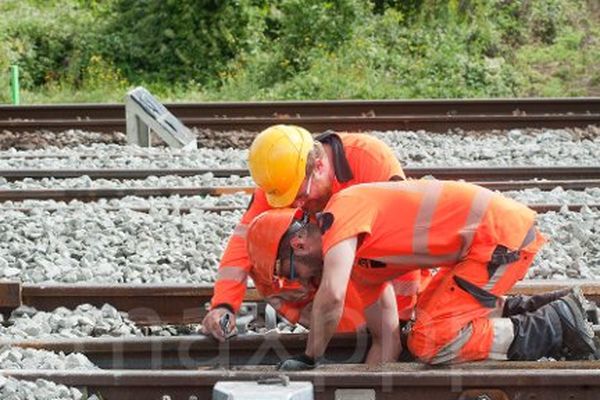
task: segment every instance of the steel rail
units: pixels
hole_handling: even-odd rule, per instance
[[[492,180],[525,180],[537,178],[542,179],[600,179],[600,166],[558,166],[512,167],[480,167],[468,166],[466,167],[410,167],[404,168],[405,174],[411,178],[420,178],[428,176],[433,176],[439,179],[457,180],[456,179],[487,181]],[[85,176],[95,179],[144,179],[151,176],[181,176],[185,177],[208,174],[209,173],[218,178],[236,176],[250,176],[248,169],[238,168],[225,169],[221,168],[196,168],[130,169],[30,169],[0,169],[0,176],[10,181],[18,180],[26,178],[71,178]]]
[[[145,197],[178,195],[183,196],[218,196],[226,194],[233,194],[241,192],[248,193],[253,193],[254,187],[241,187],[231,186],[229,187],[166,187],[144,188],[106,188],[84,189],[28,189],[22,190],[0,189],[0,202],[7,201],[16,201],[28,199],[67,201],[73,200],[88,201],[92,201],[103,198],[120,198],[131,196]]]
[[[418,364],[387,364],[379,367],[334,365],[321,367],[311,371],[285,373],[291,381],[309,381],[313,383],[315,399],[320,400],[339,398],[376,398],[380,400],[464,400],[482,399],[497,400],[520,399],[536,399],[555,400],[567,398],[582,400],[596,400],[600,389],[600,371],[596,362],[565,363],[507,362],[479,363],[451,368],[428,368]],[[139,399],[162,400],[167,396],[172,400],[188,400],[194,397],[202,399],[211,398],[213,387],[218,381],[259,381],[266,383],[269,377],[274,385],[281,381],[281,375],[271,367],[259,367],[253,366],[234,370],[161,371],[127,371],[121,370],[103,371],[1,370],[2,375],[25,380],[43,379],[71,386],[85,387],[89,393],[98,393],[103,399],[135,400]],[[268,391],[269,386],[265,385],[263,390]]]
[[[169,103],[164,105],[178,118],[203,117],[266,117],[292,115],[313,116],[354,116],[373,115],[377,116],[392,115],[421,115],[435,114],[439,115],[478,114],[565,114],[570,113],[577,114],[596,113],[600,112],[600,97],[579,98],[521,98],[479,99],[381,100],[294,101],[242,102]],[[68,119],[113,119],[125,116],[124,104],[66,104],[42,105],[0,106],[0,119],[53,119],[57,118]]]
[[[201,334],[167,337],[150,336],[144,337],[112,337],[53,339],[10,340],[0,339],[0,345],[26,348],[41,349],[68,354],[74,352],[83,353],[97,366],[104,369],[196,369],[200,367],[224,367],[250,365],[273,365],[290,355],[301,353],[306,346],[307,334],[280,334],[272,332],[267,334],[247,334],[235,336],[226,342],[222,343]],[[354,334],[337,334],[329,344],[324,363],[360,363],[364,361],[370,342],[370,336],[365,332]]]
[[[125,205],[121,207],[101,207],[102,211],[109,212],[119,212],[125,210],[143,213],[148,213],[154,209],[165,210],[170,213],[188,214],[195,211],[214,213],[232,212],[245,210],[247,206],[212,206],[190,207],[182,207],[178,208],[172,207],[163,207],[159,206],[151,208],[149,207],[130,207]],[[588,204],[527,204],[528,207],[539,213],[557,212],[565,208],[574,212],[579,212],[585,207],[592,209],[600,209],[600,203],[592,203]],[[19,212],[29,214],[34,211],[45,213],[53,213],[61,211],[69,211],[70,207],[66,205],[61,207],[4,207],[0,206],[0,211],[11,212]]]
[[[233,367],[253,365],[274,365],[292,355],[301,353],[305,350],[308,333],[296,334],[271,332],[267,334],[252,334],[238,335],[221,344],[212,338],[200,334],[169,337],[114,337],[54,339],[0,340],[0,345],[24,348],[40,349],[68,354],[75,352],[84,354],[97,366],[103,369],[127,369],[160,370],[171,369],[187,370],[205,367]],[[333,337],[323,358],[323,364],[355,364],[364,362],[370,345],[370,336],[365,332],[337,334]],[[406,351],[399,359],[403,362],[414,361],[414,357]],[[406,332],[401,340],[406,344]],[[595,326],[596,336],[599,327]]]
[[[0,189],[0,202],[7,201],[20,201],[28,199],[65,201],[75,200],[92,201],[102,198],[120,198],[130,196],[146,197],[157,196],[170,196],[174,195],[185,196],[217,196],[238,193],[252,193],[255,188],[248,186],[216,186],[212,187],[164,187],[142,188],[122,188],[62,189]],[[471,182],[492,190],[504,191],[521,190],[532,188],[537,188],[541,190],[551,190],[557,187],[561,187],[566,190],[583,190],[587,188],[600,187],[600,179],[582,179],[580,180],[535,180],[513,181],[473,181]]]
[[[171,284],[83,284],[69,285],[57,283],[41,284],[2,282],[0,286],[0,310],[9,311],[22,305],[32,306],[41,311],[51,311],[62,306],[73,309],[84,302],[100,307],[107,302],[118,309],[129,313],[129,318],[140,325],[150,325],[164,323],[179,324],[196,323],[201,321],[206,312],[203,305],[211,300],[213,293],[213,287],[209,285]],[[534,294],[579,285],[588,299],[600,304],[600,281],[574,280],[561,281],[541,280],[526,280],[519,283],[511,290],[510,294]],[[249,302],[262,302],[262,298],[256,289],[248,288],[244,301]]]
[[[592,114],[532,115],[431,115],[367,116],[295,117],[256,117],[210,118],[181,118],[181,122],[190,128],[207,129],[218,131],[244,130],[252,132],[258,132],[270,126],[283,123],[300,125],[311,131],[323,131],[329,129],[354,132],[378,130],[426,130],[431,132],[446,133],[449,129],[480,130],[515,129],[520,128],[545,128],[556,129],[572,127],[584,128],[588,126],[600,124],[600,113]],[[126,118],[119,119],[77,120],[73,119],[19,120],[0,120],[0,129],[14,132],[37,131],[42,130],[58,132],[68,129],[76,129],[101,132],[126,132]]]

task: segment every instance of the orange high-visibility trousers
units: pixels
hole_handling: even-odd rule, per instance
[[[534,240],[520,250],[516,261],[497,266],[492,275],[488,263],[467,259],[452,267],[447,267],[438,272],[418,299],[416,307],[416,318],[408,339],[408,346],[411,352],[423,362],[433,364],[490,359],[504,359],[505,353],[494,351],[498,348],[507,348],[505,341],[508,336],[512,341],[512,324],[509,319],[493,318],[500,317],[501,310],[499,298],[524,277],[535,255],[546,239],[536,229]]]

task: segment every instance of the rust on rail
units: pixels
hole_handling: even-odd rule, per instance
[[[600,124],[600,113],[593,114],[529,115],[408,115],[382,116],[311,116],[305,117],[299,116],[253,117],[199,118],[195,117],[181,118],[181,122],[190,128],[209,129],[216,131],[246,130],[252,132],[258,132],[275,124],[286,123],[300,125],[311,131],[321,131],[329,129],[356,132],[379,130],[426,130],[431,132],[444,133],[451,129],[484,130],[526,128],[544,128],[555,129],[571,127],[584,127]],[[51,131],[62,131],[68,129],[78,129],[101,132],[125,132],[126,124],[125,118],[117,119],[99,119],[95,120],[65,119],[7,120],[0,120],[0,130],[7,130],[15,132],[44,130]]]
[[[203,305],[212,299],[213,286],[192,285],[128,284],[98,284],[92,285],[78,284],[74,285],[58,284],[34,284],[26,283],[21,285],[19,298],[14,294],[8,302],[14,305],[23,304],[45,311],[51,311],[58,307],[63,306],[72,309],[83,303],[89,303],[99,307],[106,303],[111,304],[119,310],[128,312],[131,319],[141,325],[161,323],[171,323],[176,324],[200,322],[206,312]],[[533,294],[578,285],[582,286],[584,293],[589,300],[600,303],[600,281],[573,280],[561,281],[539,280],[526,280],[517,284],[511,293]],[[251,302],[261,301],[261,297],[255,289],[249,288],[244,301]],[[3,285],[15,285],[15,283],[0,283],[0,292],[7,292]],[[13,288],[13,293],[18,292]]]
[[[600,373],[596,363],[590,363],[580,368],[571,368],[571,364],[561,365],[561,368],[542,370],[532,367],[535,363],[524,363],[510,367],[506,362],[503,368],[491,369],[480,363],[476,368],[427,368],[414,364],[400,368],[399,364],[388,364],[374,368],[359,365],[349,369],[335,365],[304,372],[293,372],[285,374],[293,381],[308,381],[313,382],[315,399],[320,400],[339,398],[340,390],[346,390],[348,398],[357,389],[372,389],[377,400],[466,400],[465,393],[476,393],[486,397],[475,397],[497,400],[488,394],[500,393],[511,399],[549,399],[569,398],[581,400],[596,400],[600,387]],[[193,396],[203,399],[211,398],[213,387],[219,381],[256,381],[269,377],[276,378],[279,374],[271,367],[249,367],[232,371],[226,370],[170,371],[97,371],[1,370],[3,375],[26,380],[44,379],[71,386],[86,387],[90,393],[97,393],[107,400],[162,399],[167,395],[172,400],[188,400]]]
[[[483,167],[412,167],[404,168],[406,175],[411,178],[419,178],[431,176],[441,179],[457,180],[457,179],[485,181],[494,180],[500,181],[511,180],[546,179],[576,180],[587,179],[600,179],[600,166],[556,167],[541,166],[531,167]],[[233,169],[213,168],[167,168],[163,169],[28,169],[10,169],[0,170],[0,176],[10,181],[28,178],[69,178],[87,176],[93,179],[143,179],[153,176],[191,176],[211,174],[215,177],[249,176],[249,170],[238,168]]]
[[[216,187],[166,187],[144,188],[106,188],[84,189],[4,189],[0,190],[0,201],[18,201],[28,199],[67,201],[76,199],[82,201],[92,201],[102,198],[120,198],[128,196],[148,197],[155,196],[170,196],[174,195],[187,196],[218,196],[226,194],[245,193],[253,193],[254,187],[249,186],[220,186]],[[537,188],[543,190],[550,190],[560,186],[566,190],[582,190],[587,188],[600,187],[600,179],[583,179],[578,180],[510,181],[473,181],[472,183],[494,190],[502,191],[519,190],[530,188]]]
[[[164,104],[177,118],[202,117],[216,117],[214,118],[261,116],[266,117],[292,115],[312,116],[345,115],[351,116],[376,115],[419,115],[436,114],[441,115],[478,114],[584,114],[600,112],[600,97],[579,97],[577,98],[517,98],[495,99],[459,99],[387,100],[357,100],[234,102],[172,103]],[[125,114],[125,108],[122,103],[114,104],[72,104],[0,106],[0,119],[54,119],[58,117],[65,119],[109,119],[122,118]]]

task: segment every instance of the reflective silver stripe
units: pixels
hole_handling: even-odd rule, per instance
[[[393,290],[396,295],[408,296],[412,296],[417,294],[419,286],[419,282],[413,280],[405,281],[394,280],[392,283]]]
[[[473,328],[471,323],[470,323],[462,329],[453,340],[448,343],[438,351],[436,355],[428,362],[433,365],[446,363],[450,362],[456,359],[458,355],[461,350],[471,337],[473,332]]]
[[[488,358],[491,360],[506,360],[508,350],[514,339],[514,329],[512,321],[508,318],[492,318],[491,320],[493,327],[493,337],[492,344]]]
[[[228,266],[223,266],[218,269],[217,280],[231,280],[239,282],[245,282],[247,278],[248,274],[246,270],[242,267]]]
[[[407,255],[397,255],[374,258],[374,260],[389,264],[402,265],[437,266],[441,264],[453,263],[463,259],[467,254],[472,244],[476,232],[494,194],[494,193],[484,188],[480,188],[475,195],[465,222],[465,224],[459,232],[463,242],[460,250],[447,254],[434,255],[428,254],[428,231],[431,225],[431,220],[436,209],[442,186],[442,182],[433,181],[424,189],[432,192],[432,196],[426,196],[418,212],[413,238],[413,254]]]
[[[238,224],[234,229],[232,236],[238,236],[244,238],[246,238],[248,229],[248,225],[244,224]]]
[[[424,194],[415,222],[413,233],[413,254],[429,254],[429,249],[428,245],[429,239],[429,230],[433,216],[437,206],[442,187],[442,183],[438,181],[432,181],[427,185],[427,189]]]
[[[484,290],[489,291],[493,289],[493,288],[509,267],[512,263],[508,263],[510,264],[503,264],[498,267],[488,282],[483,288]]]
[[[476,194],[474,199],[468,216],[465,225],[461,231],[461,235],[463,238],[463,246],[458,259],[463,259],[466,255],[472,244],[476,232],[494,194],[494,193],[487,189],[481,188]]]
[[[512,264],[516,261],[512,263],[504,264],[500,265],[493,274],[488,282],[483,289],[489,291],[493,289],[496,284],[501,278],[509,267]],[[530,244],[535,238],[536,229],[534,225],[528,231],[519,249],[523,248]]]

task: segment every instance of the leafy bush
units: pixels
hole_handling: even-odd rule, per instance
[[[141,83],[165,100],[209,100],[466,97],[592,95],[600,95],[600,11],[591,0],[370,0],[234,0],[229,2],[209,0],[0,0],[0,87],[8,87],[8,65],[17,64],[21,66],[23,101],[87,101],[120,100],[127,88]],[[8,101],[9,90],[0,90],[0,102]]]
[[[156,80],[171,83],[193,81],[205,83],[213,77],[232,59],[241,51],[249,48],[254,44],[257,33],[262,32],[262,23],[261,10],[249,0],[221,1],[217,0],[147,0],[143,1],[117,0],[112,11],[114,17],[106,33],[113,38],[112,47],[115,62],[131,81]]]

